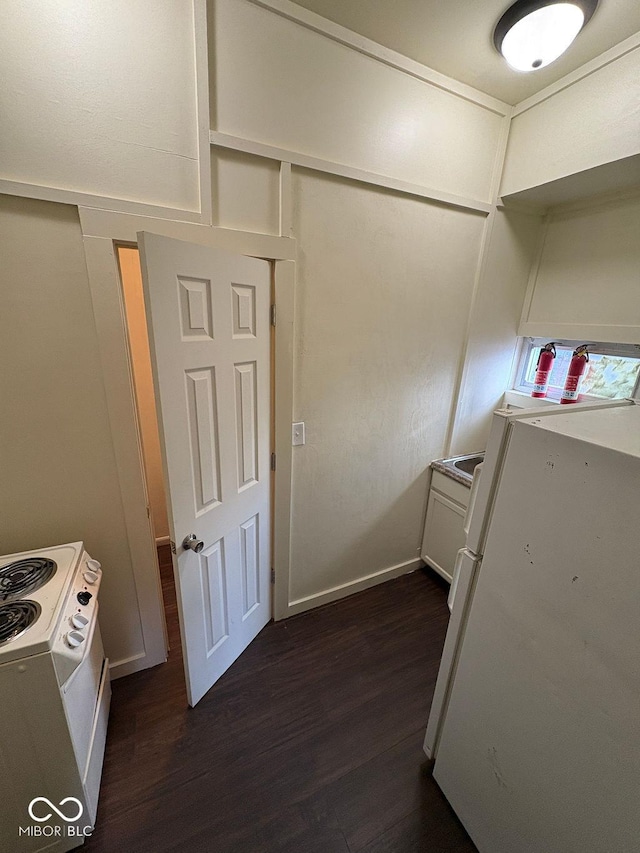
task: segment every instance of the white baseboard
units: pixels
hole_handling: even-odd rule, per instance
[[[166,536],[156,537],[155,542],[157,547],[170,544],[170,536]]]
[[[138,654],[118,661],[111,662],[109,668],[111,681],[148,668],[156,665],[160,663],[166,662],[166,657],[162,660],[154,661],[150,661],[147,654],[143,652]]]
[[[294,600],[289,603],[286,613],[281,618],[286,618],[340,599],[413,571],[423,565],[423,561],[418,557],[384,569],[366,576],[309,596]]]

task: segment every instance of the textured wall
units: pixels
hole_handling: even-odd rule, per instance
[[[0,253],[2,257],[0,299],[4,326],[0,341],[0,396],[4,416],[0,419],[0,550],[2,554],[82,540],[93,557],[103,563],[104,579],[100,594],[100,620],[107,655],[115,661],[143,652],[136,596],[110,431],[80,227],[74,208],[40,201],[0,196]]]
[[[441,456],[464,338],[484,218],[301,170],[294,170],[294,232],[299,241],[299,277],[296,297],[294,418],[306,422],[307,444],[294,450],[291,594],[294,600],[310,596],[417,557],[426,498],[426,470],[431,459]]]
[[[512,121],[501,187],[502,195],[516,192],[640,153],[640,46],[516,116]]]
[[[211,18],[213,28],[209,36],[211,75],[211,127],[215,130],[479,200],[488,201],[504,119],[495,112],[396,69],[244,0],[216,0]]]
[[[63,3],[51,3],[46,0],[3,0],[0,10],[0,76],[3,81],[0,108],[3,118],[0,133],[0,177],[18,182],[72,190],[188,210],[198,210],[199,199],[193,10],[188,0],[167,0],[151,4],[143,0],[67,0]]]

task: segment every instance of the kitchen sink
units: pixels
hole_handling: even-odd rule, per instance
[[[477,465],[483,461],[484,457],[483,455],[473,455],[475,456],[464,457],[456,459],[453,463],[455,467],[464,473],[472,476]]]
[[[452,457],[434,462],[433,466],[444,473],[470,486],[475,469],[484,459],[484,452],[479,453],[463,455]]]

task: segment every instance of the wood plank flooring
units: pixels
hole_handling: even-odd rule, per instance
[[[431,777],[421,746],[447,623],[446,587],[431,571],[417,571],[344,600],[267,627],[194,710],[186,705],[176,607],[168,551],[162,550],[161,561],[171,648],[169,663],[115,682],[96,831],[83,848],[88,853],[179,853],[421,853],[472,853],[476,850]]]

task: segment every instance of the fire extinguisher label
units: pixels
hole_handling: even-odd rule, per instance
[[[545,393],[547,386],[547,381],[545,377],[545,381],[534,383],[533,388],[534,393]]]
[[[578,399],[579,394],[578,387],[581,377],[573,375],[569,375],[566,380],[565,387],[562,393],[562,399],[574,401]]]

